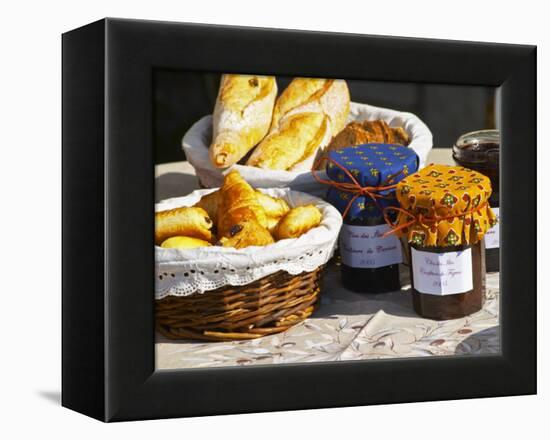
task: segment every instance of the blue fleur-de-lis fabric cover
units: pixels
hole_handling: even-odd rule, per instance
[[[416,172],[418,167],[418,157],[412,149],[398,145],[371,143],[362,145],[348,147],[330,152],[326,168],[326,173],[330,180],[341,183],[353,183],[351,179],[337,166],[332,163],[332,160],[348,170],[355,178],[362,187],[386,186],[395,184],[412,173]],[[383,215],[368,195],[356,198],[347,214],[346,220],[359,220],[369,217],[375,217]],[[327,193],[327,201],[343,213],[354,194],[330,186]],[[380,193],[391,197],[391,199],[379,198],[378,203],[382,209],[387,206],[399,206],[394,195],[395,190],[391,189]]]

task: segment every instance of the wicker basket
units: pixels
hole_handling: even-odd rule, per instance
[[[251,339],[284,331],[310,316],[318,304],[321,278],[323,267],[319,267],[313,271],[292,275],[282,270],[244,286],[227,286],[201,294],[197,293],[184,297],[170,296],[156,301],[156,327],[161,334],[170,339],[192,339],[214,341],[241,340]]]
[[[419,155],[421,168],[426,163],[428,154],[432,148],[433,144],[432,134],[427,126],[415,114],[353,102],[350,105],[350,114],[347,122],[382,119],[392,126],[402,126],[411,138],[410,147]],[[182,140],[182,145],[187,159],[194,168],[197,176],[202,185],[208,188],[213,188],[221,186],[223,179],[223,170],[213,166],[209,156],[209,148],[212,136],[212,115],[207,115],[196,122],[186,133]],[[326,187],[315,180],[310,171],[311,163],[301,171],[268,170],[245,165],[236,164],[233,168],[239,171],[241,175],[248,183],[257,188],[276,187],[290,187],[295,190],[302,191],[321,197],[326,194]]]

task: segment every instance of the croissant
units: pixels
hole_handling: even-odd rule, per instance
[[[192,237],[207,241],[212,240],[212,230],[213,223],[205,210],[197,207],[182,207],[155,213],[155,244],[159,245],[169,238],[175,236],[185,236]]]
[[[215,191],[208,194],[202,196],[200,200],[193,206],[198,207],[204,209],[207,213],[209,217],[213,222],[215,224],[217,224],[218,200],[218,191]]]
[[[328,120],[323,113],[299,113],[286,117],[255,149],[246,164],[260,168],[278,170],[289,170],[296,164],[301,162],[315,153],[317,149],[328,144],[331,135]]]
[[[242,220],[231,228],[229,236],[220,238],[218,243],[225,247],[233,247],[238,249],[250,246],[264,246],[274,243],[274,239],[267,229],[261,225],[254,219],[249,219],[245,220]]]
[[[268,219],[267,226],[270,231],[280,218],[290,209],[284,199],[272,197],[257,190],[255,191],[258,203],[264,208],[266,215]],[[217,225],[218,219],[218,207],[219,191],[215,191],[201,197],[201,198],[194,206],[199,207],[205,210],[212,221]]]
[[[280,220],[275,229],[274,234],[275,238],[278,240],[289,238],[296,238],[313,228],[318,226],[322,220],[322,215],[319,209],[313,205],[306,205],[293,208]]]
[[[271,76],[258,76],[225,74],[222,77],[213,115],[213,140],[209,151],[211,160],[214,166],[220,168],[228,167],[236,163],[265,136],[269,130],[277,89],[275,78]]]
[[[256,190],[256,195],[259,203],[264,209],[268,217],[280,218],[284,215],[290,210],[289,206],[285,200],[281,198],[272,197],[260,191]]]
[[[237,171],[233,170],[225,176],[223,184],[219,191],[218,200],[218,217],[217,228],[219,237],[233,237],[244,230],[251,235],[246,239],[253,244],[257,241],[259,246],[266,241],[264,231],[269,234],[266,228],[267,224],[267,217],[264,208],[259,204],[256,192],[240,175]]]

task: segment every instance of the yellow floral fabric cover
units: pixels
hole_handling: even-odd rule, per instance
[[[400,236],[406,236],[408,241],[419,246],[451,246],[476,243],[481,240],[486,232],[498,222],[488,203],[492,190],[489,178],[475,171],[462,167],[431,164],[402,180],[397,186],[396,195],[402,209],[408,212],[399,211],[395,226],[399,229],[395,232]],[[455,216],[451,218],[444,217]]]

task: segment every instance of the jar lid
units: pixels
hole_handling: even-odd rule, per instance
[[[326,172],[329,179],[337,184],[353,184],[350,173],[361,187],[384,187],[394,185],[410,174],[417,170],[419,161],[415,151],[405,146],[390,144],[370,143],[329,151]],[[332,204],[342,213],[347,211],[349,219],[358,219],[383,215],[380,210],[387,206],[396,205],[395,194],[395,188],[383,190],[375,192],[385,197],[377,199],[377,203],[368,195],[361,195],[355,198],[348,210],[349,204],[355,194],[351,191],[347,191],[337,185],[330,187],[327,193],[327,201]]]
[[[452,246],[477,243],[491,227],[496,224],[496,217],[488,203],[492,191],[490,179],[482,174],[464,167],[431,164],[423,169],[407,177],[397,185],[396,196],[401,206],[395,225],[399,235],[406,235],[409,242],[423,246]]]
[[[491,129],[489,130],[480,130],[467,133],[460,136],[453,147],[453,156],[457,161],[466,163],[494,165],[498,167],[500,142],[500,134],[499,130]]]

